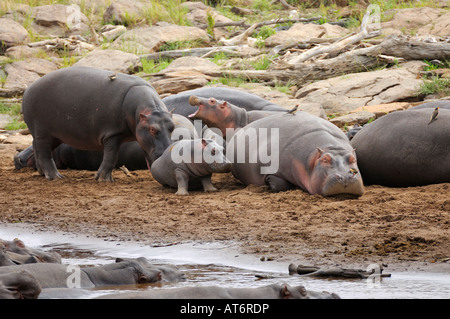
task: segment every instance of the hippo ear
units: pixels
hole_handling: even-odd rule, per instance
[[[206,147],[208,143],[207,143],[206,139],[202,138],[202,142],[201,140],[202,144],[202,148],[205,148]]]
[[[172,118],[173,118],[174,110],[173,108],[172,111],[171,109],[169,113],[171,117]]]
[[[315,168],[317,160],[321,157],[324,152],[322,149],[318,148],[317,149],[315,153],[310,157],[308,165],[309,170],[311,171]]]
[[[21,248],[25,248],[25,244],[20,239],[16,238],[15,237],[14,241],[17,246]]]
[[[290,298],[288,297],[292,294],[289,291],[288,287],[286,286],[288,285],[284,285],[283,288],[282,287],[280,294],[281,292],[281,297],[284,298]]]
[[[139,116],[140,114],[140,121],[144,122],[148,122],[149,118],[149,115],[148,115],[144,113],[140,113]]]
[[[227,106],[228,105],[226,101],[225,101],[221,104],[219,104],[219,107],[222,108],[226,108]]]

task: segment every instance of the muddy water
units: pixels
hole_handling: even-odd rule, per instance
[[[65,295],[59,291],[55,293],[50,290],[44,290],[41,294],[41,298],[91,298],[113,292],[123,292],[131,290],[154,289],[161,287],[175,287],[199,285],[215,285],[231,287],[256,287],[276,283],[286,283],[292,286],[303,285],[309,290],[335,292],[342,298],[361,299],[359,298],[394,299],[398,298],[443,299],[450,298],[450,273],[404,272],[391,272],[391,278],[382,278],[381,281],[371,282],[364,280],[332,280],[316,279],[288,275],[288,263],[272,261],[262,261],[257,257],[238,253],[236,244],[232,242],[198,243],[185,243],[162,247],[153,247],[137,243],[106,241],[79,235],[35,232],[29,226],[17,225],[0,225],[0,238],[10,240],[18,237],[31,247],[57,251],[63,256],[62,263],[81,265],[96,265],[114,262],[115,258],[120,257],[131,258],[144,257],[156,264],[172,263],[178,266],[186,275],[187,280],[183,282],[120,287],[114,287],[106,289],[80,290],[75,293]]]

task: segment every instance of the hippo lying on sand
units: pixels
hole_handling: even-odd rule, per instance
[[[154,162],[151,167],[152,176],[161,184],[177,189],[176,195],[188,195],[188,190],[198,188],[202,185],[205,192],[214,191],[217,189],[211,184],[211,176],[213,172],[218,173],[229,172],[231,164],[226,158],[223,152],[223,147],[218,144],[214,141],[209,139],[197,139],[193,140],[181,140],[172,144],[163,154],[163,155]]]
[[[98,169],[102,162],[103,156],[103,151],[96,151],[80,150],[72,147],[66,144],[61,144],[52,151],[52,156],[56,166],[59,169],[91,170],[93,171]],[[119,149],[118,158],[113,168],[117,168],[124,166],[129,170],[136,170],[147,169],[148,165],[145,158],[145,154],[138,142],[133,141],[122,143]],[[197,134],[191,121],[178,114],[173,114],[172,117],[175,125],[175,129],[172,133],[171,140],[175,141],[181,138],[196,138]],[[19,169],[26,167],[31,167],[36,169],[36,164],[32,145],[14,156],[15,169]]]
[[[228,288],[213,286],[181,287],[182,288],[160,289],[156,288],[143,291],[111,294],[98,297],[98,299],[340,299],[338,295],[325,292],[317,292],[307,291],[303,286],[293,287],[286,285],[280,285],[274,284],[266,286],[254,288]]]
[[[236,178],[246,185],[252,184],[259,185],[268,184],[273,191],[284,191],[296,186],[312,194],[319,194],[326,196],[341,194],[351,194],[359,196],[364,193],[364,189],[362,179],[359,173],[355,153],[348,139],[340,129],[324,119],[300,111],[294,114],[285,114],[273,115],[253,122],[236,132],[230,140],[227,147],[227,156],[233,164],[231,171]]]
[[[360,172],[366,184],[375,184],[393,187],[405,187],[450,182],[450,110],[439,109],[439,116],[430,123],[431,118],[434,108],[413,109],[395,112],[386,115],[365,126],[357,133],[350,143],[356,150]]]
[[[139,77],[119,73],[114,79],[110,79],[111,72],[87,67],[75,66],[54,71],[35,81],[24,93],[22,107],[24,119],[33,137],[33,148],[36,158],[36,165],[39,172],[50,180],[62,178],[52,158],[52,150],[60,144],[64,143],[81,150],[103,150],[104,154],[101,164],[96,174],[96,179],[102,181],[113,181],[111,173],[117,160],[120,145],[124,142],[136,140],[143,149],[146,160],[151,164],[171,144],[170,135],[174,128],[174,123],[166,107],[152,86]]]
[[[218,87],[206,87],[202,88],[186,91],[163,98],[163,101],[169,110],[173,110],[175,114],[180,114],[187,117],[192,113],[192,107],[188,102],[191,95],[194,95],[199,97],[208,98],[212,97],[219,100],[224,100],[248,111],[260,110],[265,111],[277,111],[286,112],[286,109],[265,99],[253,94],[239,90],[230,88]]]
[[[12,260],[15,264],[32,263],[42,262],[51,263],[61,263],[61,257],[58,253],[54,252],[49,252],[38,249],[31,248],[26,246],[22,240],[16,238],[12,241],[2,240],[0,238],[0,246],[3,246],[4,252],[8,259]]]

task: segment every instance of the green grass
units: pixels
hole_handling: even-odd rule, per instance
[[[162,59],[158,61],[160,62],[155,62],[155,60],[151,60],[143,59],[141,61],[143,67],[142,68],[141,72],[148,74],[155,73],[159,72],[167,67],[171,62],[171,60],[167,59]]]
[[[425,79],[420,89],[420,94],[423,95],[437,94],[440,97],[450,96],[450,79],[448,78],[440,78],[437,76],[432,76],[431,78]]]
[[[8,104],[2,103],[0,100],[0,114],[7,114],[14,118],[13,119],[13,120],[5,126],[6,131],[7,130],[18,130],[27,128],[27,124],[23,121],[22,116],[20,112],[21,106],[21,104],[17,103],[12,104]]]

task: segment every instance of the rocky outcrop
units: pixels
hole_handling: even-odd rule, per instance
[[[11,47],[17,45],[23,44],[29,40],[28,32],[22,25],[15,21],[11,19],[7,18],[0,18],[0,53]]]
[[[307,85],[298,90],[295,97],[303,103],[309,103],[313,102],[320,103],[327,114],[344,114],[349,112],[358,107],[406,100],[418,95],[419,89],[423,82],[418,76],[424,65],[424,62],[412,61],[395,68],[374,71],[349,74],[320,81]]]
[[[142,65],[138,56],[134,54],[125,52],[118,50],[95,50],[90,53],[78,61],[73,65],[81,66],[85,66],[103,69],[112,71],[117,72],[129,74],[136,72]]]

